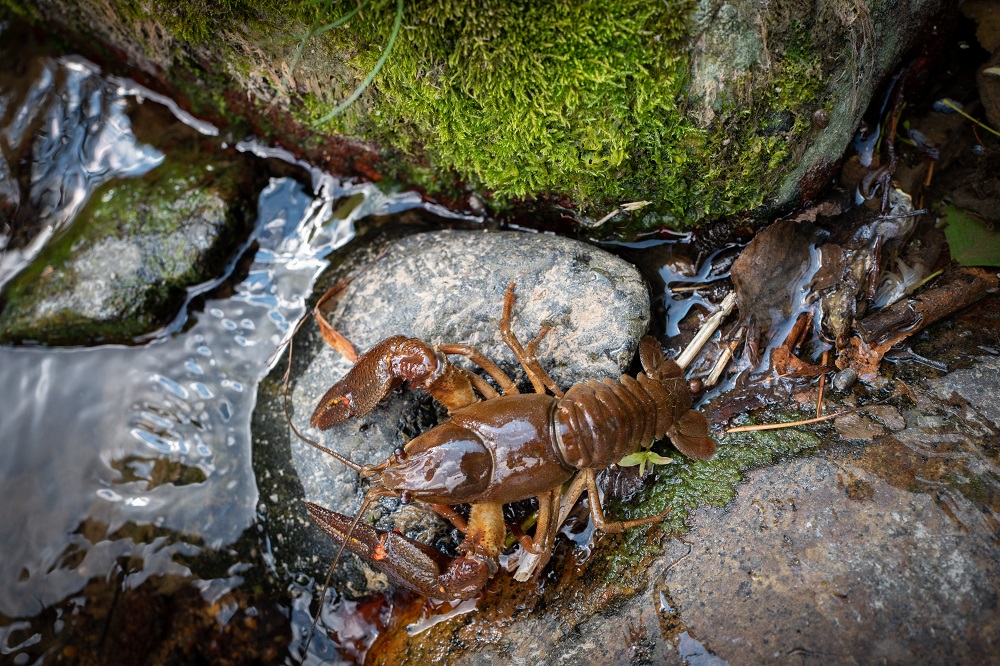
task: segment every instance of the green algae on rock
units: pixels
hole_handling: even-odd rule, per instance
[[[159,329],[173,317],[186,298],[188,288],[218,276],[250,229],[253,201],[248,189],[252,179],[241,161],[215,167],[169,161],[141,179],[113,181],[96,191],[76,222],[65,235],[51,242],[29,267],[8,284],[3,296],[5,305],[0,317],[0,342],[30,341],[60,345],[131,341]]]
[[[149,0],[139,3],[111,0],[85,16],[62,0],[50,0],[28,10],[21,0],[0,1],[88,38],[97,37],[192,103],[196,111],[216,120],[240,116],[268,138],[279,137],[335,171],[396,180],[451,198],[472,187],[491,190],[497,205],[540,197],[573,207],[578,217],[599,216],[621,202],[652,199],[639,225],[685,227],[723,216],[787,206],[815,195],[841,156],[877,87],[946,2],[920,0],[901,6],[891,0],[792,2],[764,9],[742,0],[675,0],[659,5],[632,0],[616,3],[555,1],[547,3],[439,0],[404,4],[402,31],[374,81],[349,109],[314,128],[356,90],[384,55],[395,23],[396,0],[373,0],[344,25],[315,35],[315,29],[341,17],[357,6],[346,2],[265,3]],[[817,110],[830,118],[821,128],[810,121]]]

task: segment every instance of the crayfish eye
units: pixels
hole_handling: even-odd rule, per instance
[[[401,504],[406,505],[410,503],[412,498],[410,491],[406,490],[403,490],[400,495],[399,499]]]
[[[402,463],[406,461],[408,456],[403,448],[396,448],[393,453],[393,456],[396,463]]]

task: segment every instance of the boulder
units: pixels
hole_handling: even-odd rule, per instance
[[[37,342],[55,345],[131,342],[154,333],[175,318],[193,291],[224,274],[252,229],[256,184],[242,158],[215,164],[169,160],[142,178],[113,180],[98,189],[68,231],[48,244],[29,266],[6,286],[0,322],[0,342]]]
[[[497,326],[507,285],[516,283],[512,328],[523,344],[532,339],[544,324],[553,327],[536,352],[541,363],[563,389],[582,380],[618,376],[627,370],[650,319],[648,291],[636,268],[604,251],[575,240],[530,233],[445,230],[415,235],[356,249],[335,274],[358,273],[338,297],[329,322],[362,353],[380,340],[396,334],[418,337],[430,343],[467,343],[476,346],[521,384],[523,390],[531,390],[513,356],[500,339]],[[268,499],[269,529],[284,534],[276,554],[293,570],[316,571],[318,553],[328,562],[333,543],[316,529],[303,530],[307,517],[303,499],[353,516],[364,492],[356,473],[272,423],[284,424],[279,387],[281,365],[260,391],[273,397],[260,405],[254,421],[255,461],[262,498]],[[370,414],[319,433],[308,428],[309,417],[322,394],[351,368],[351,363],[323,342],[314,323],[309,321],[294,341],[293,381],[289,389],[293,424],[309,436],[360,464],[382,462],[395,449],[447,416],[423,391],[402,390],[392,393]],[[410,504],[397,513],[398,502],[383,500],[373,513],[381,529],[399,528],[409,535],[453,547],[450,526],[420,504]],[[384,577],[358,565],[354,557],[335,573],[335,586],[350,597],[387,589]]]

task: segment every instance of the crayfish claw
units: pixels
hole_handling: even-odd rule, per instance
[[[422,340],[398,335],[381,341],[360,357],[352,369],[324,394],[311,417],[310,425],[324,430],[341,423],[349,418],[369,414],[389,392],[408,381],[414,386],[422,387],[451,411],[477,402],[469,376]]]
[[[473,598],[483,587],[496,570],[496,564],[481,556],[473,555],[451,559],[440,551],[395,532],[378,530],[360,521],[351,530],[353,519],[307,501],[307,509],[312,519],[328,536],[344,544],[344,549],[363,558],[374,568],[384,574],[394,582],[428,597],[444,600]]]
[[[434,373],[438,363],[435,353],[425,343],[399,335],[382,340],[360,357],[352,369],[339,381],[324,394],[311,417],[310,425],[324,430],[343,422],[349,418],[368,414],[391,391],[407,380],[421,382]]]

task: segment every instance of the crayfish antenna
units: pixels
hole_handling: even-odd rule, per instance
[[[304,660],[320,617],[333,573],[355,529],[371,503],[380,494],[373,488],[366,495],[353,520],[328,570],[321,593],[319,607],[314,617],[302,652]]]
[[[348,467],[362,474],[364,468],[336,452],[302,435],[292,422],[289,412],[289,404],[288,386],[292,369],[293,349],[293,343],[295,335],[306,319],[302,319],[297,326],[287,341],[288,353],[288,361],[282,383],[282,400],[283,414],[287,423],[297,437],[301,440],[330,455]],[[283,345],[279,345],[274,354],[276,354],[281,350]]]

